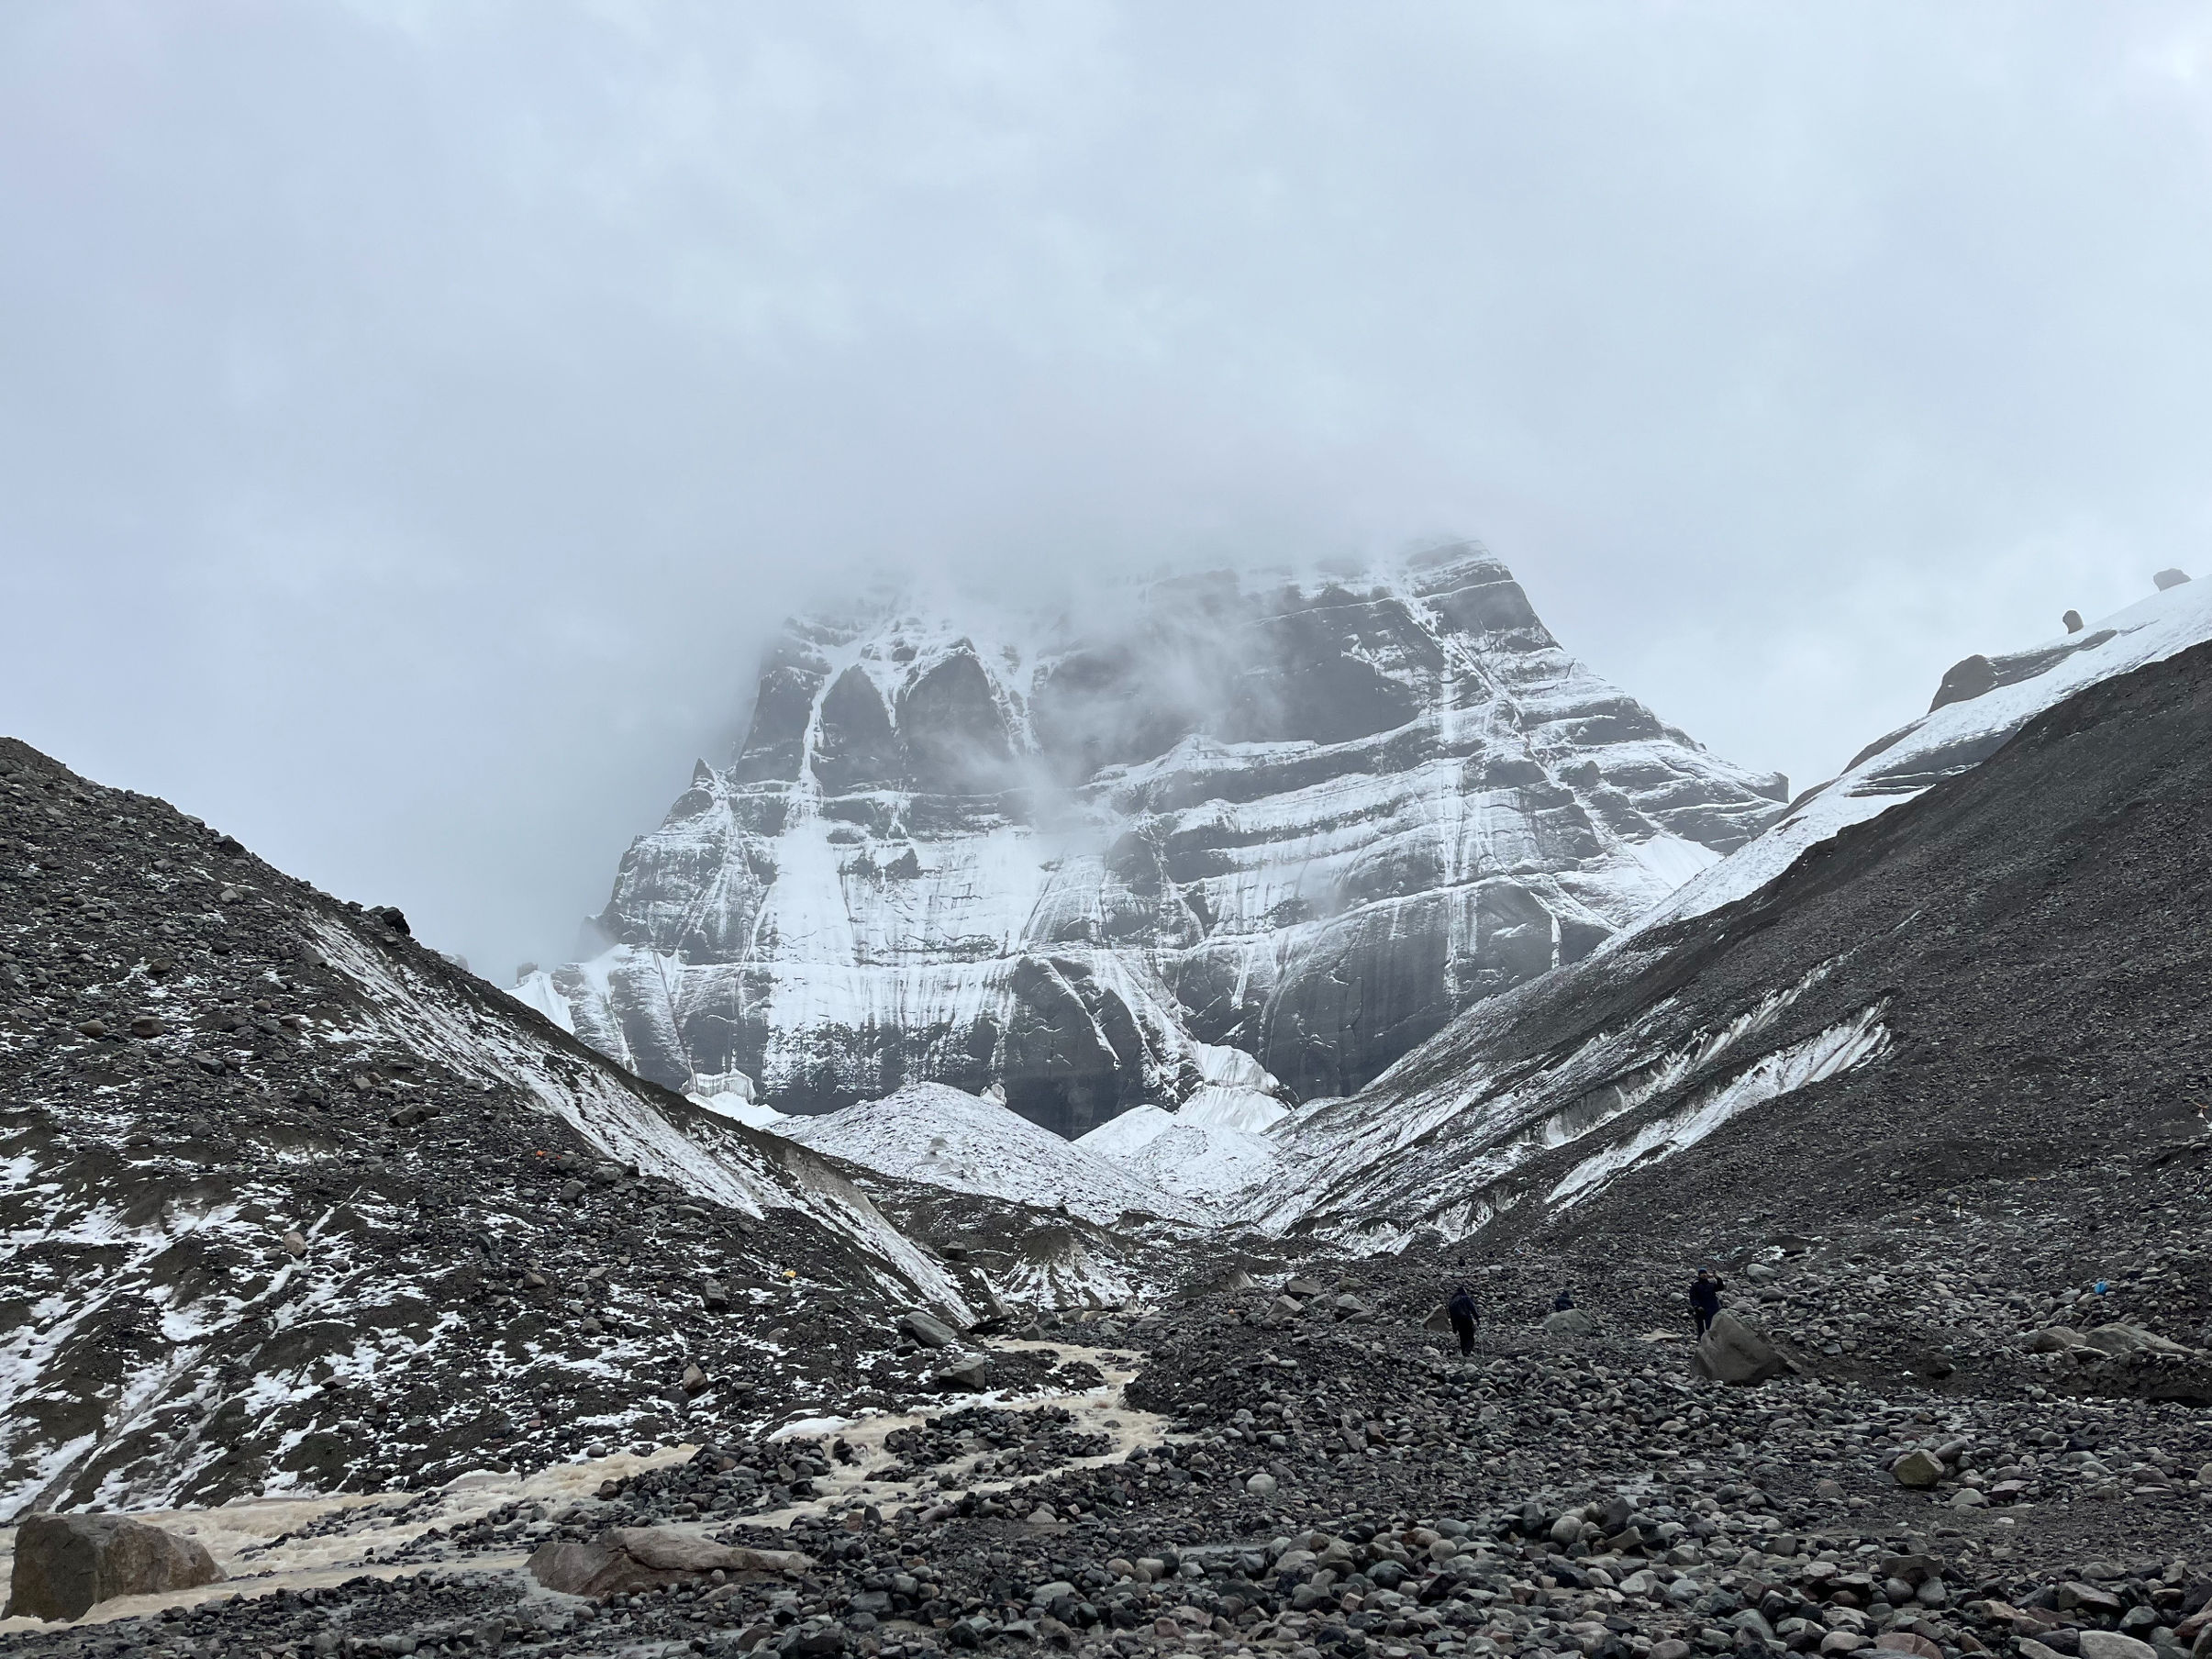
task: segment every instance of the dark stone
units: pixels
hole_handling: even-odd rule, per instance
[[[1951,704],[1977,698],[1994,688],[1997,683],[1995,667],[1987,656],[1977,653],[1963,659],[1947,671],[1930,705],[1930,712]]]
[[[893,726],[890,714],[872,679],[857,663],[841,673],[823,699],[819,729],[820,751],[814,764],[817,776],[826,793],[838,795],[859,789],[894,786],[905,781],[907,771],[906,751]]]

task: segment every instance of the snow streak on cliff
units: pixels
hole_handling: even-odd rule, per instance
[[[632,845],[602,917],[603,954],[526,981],[517,993],[643,1075],[694,1094],[756,1093],[785,1110],[823,1110],[928,1079],[1001,1098],[1027,1118],[1073,1137],[1139,1104],[1178,1105],[1215,1081],[1223,1048],[1257,1058],[1244,1088],[1304,1099],[1355,1090],[1473,1003],[1578,958],[1779,815],[1785,784],[1728,765],[1564,654],[1501,563],[1464,544],[1389,566],[1298,579],[1207,574],[1136,589],[1118,612],[1072,618],[943,617],[895,599],[791,624],[761,675],[749,735],[727,767],[702,764],[661,828]]]

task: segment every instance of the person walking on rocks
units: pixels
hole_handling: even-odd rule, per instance
[[[1556,1294],[1552,1303],[1553,1311],[1558,1312],[1572,1310],[1575,1306],[1570,1288],[1562,1287]]]
[[[1462,1355],[1470,1354],[1473,1350],[1477,1309],[1469,1287],[1462,1283],[1448,1304],[1446,1310],[1458,1339]]]
[[[1696,1338],[1701,1339],[1705,1335],[1720,1308],[1720,1293],[1725,1284],[1708,1268],[1701,1268],[1687,1292],[1694,1314]]]

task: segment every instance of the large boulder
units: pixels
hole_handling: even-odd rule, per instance
[[[1925,1448],[1917,1448],[1907,1453],[1893,1465],[1892,1474],[1898,1484],[1917,1489],[1933,1487],[1947,1473],[1946,1465],[1935,1453]]]
[[[1732,1385],[1748,1386],[1761,1383],[1784,1374],[1789,1368],[1788,1363],[1762,1334],[1728,1310],[1717,1313],[1692,1355],[1692,1369],[1696,1375]]]
[[[201,1543],[165,1530],[115,1515],[48,1515],[25,1517],[17,1530],[10,1599],[3,1616],[29,1616],[50,1620],[77,1619],[96,1603],[115,1597],[181,1590],[220,1581],[226,1576]]]
[[[941,1392],[981,1392],[988,1386],[989,1364],[987,1356],[973,1355],[958,1358],[937,1372],[931,1379],[932,1386]]]
[[[1549,1333],[1566,1336],[1586,1336],[1595,1334],[1598,1323],[1592,1315],[1580,1308],[1554,1310],[1543,1319],[1543,1329]]]
[[[901,1315],[897,1323],[897,1330],[925,1349],[938,1350],[951,1346],[958,1339],[957,1332],[941,1319],[924,1309],[911,1309]]]
[[[813,1569],[813,1559],[800,1552],[759,1550],[721,1544],[693,1534],[660,1528],[610,1528],[588,1542],[557,1541],[543,1544],[528,1561],[531,1575],[547,1589],[577,1596],[628,1594],[661,1586],[695,1582],[718,1570],[728,1577],[757,1580],[798,1576]]]

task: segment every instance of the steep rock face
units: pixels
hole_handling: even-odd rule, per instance
[[[1392,566],[1301,580],[1206,575],[1150,585],[1113,617],[939,618],[896,601],[792,625],[762,672],[749,736],[727,768],[702,766],[659,830],[632,845],[598,925],[612,946],[595,959],[527,980],[517,994],[647,1077],[692,1092],[753,1088],[784,1110],[822,1110],[930,1079],[978,1093],[995,1087],[1024,1117],[1073,1137],[1139,1103],[1177,1104],[1203,1084],[1205,1046],[1243,1049],[1299,1097],[1355,1089],[1472,1004],[1580,956],[1781,812],[1785,785],[1721,763],[1563,653],[1501,563],[1464,544]]]

